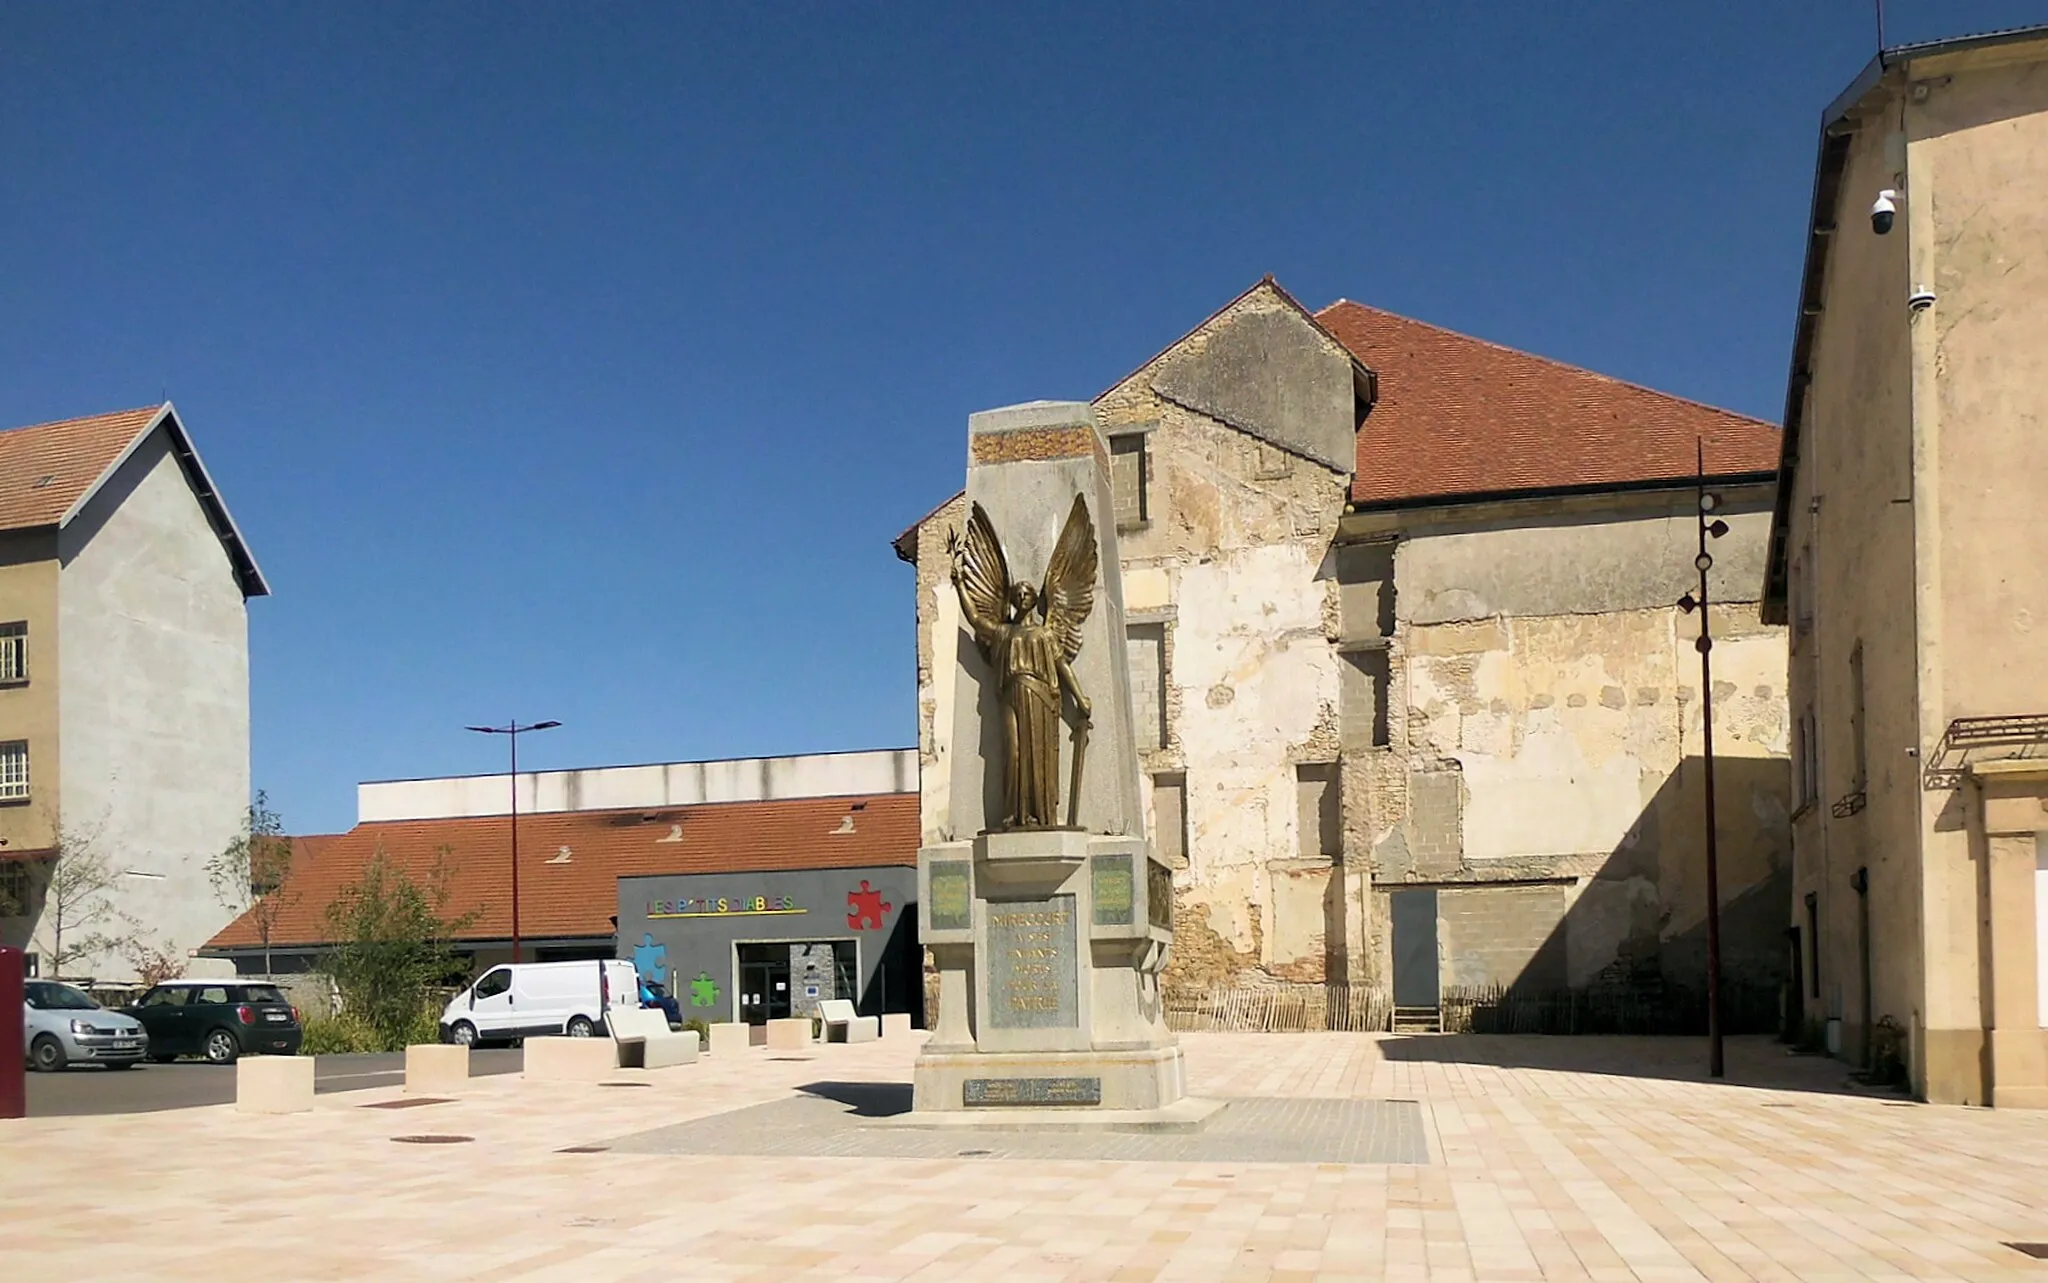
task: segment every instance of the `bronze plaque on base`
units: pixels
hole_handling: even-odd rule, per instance
[[[967,1079],[963,1085],[963,1106],[968,1107],[997,1106],[1100,1106],[1102,1098],[1100,1077],[1049,1077],[1042,1078]]]

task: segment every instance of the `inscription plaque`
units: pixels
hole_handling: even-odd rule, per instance
[[[1148,922],[1151,926],[1170,930],[1172,926],[1173,893],[1171,869],[1162,863],[1147,859],[1148,898]]]
[[[1045,1078],[967,1079],[963,1086],[963,1106],[1100,1106],[1102,1098],[1100,1077],[1052,1077]]]
[[[933,930],[968,930],[972,926],[969,862],[962,860],[932,861],[929,874],[930,902],[929,911],[930,925]]]
[[[1079,1025],[1075,906],[1073,894],[1063,894],[1040,900],[992,901],[987,902],[986,962],[990,1025],[999,1028],[1065,1028]]]
[[[1129,926],[1132,922],[1134,892],[1131,854],[1107,854],[1093,857],[1091,864],[1092,921],[1095,926]]]

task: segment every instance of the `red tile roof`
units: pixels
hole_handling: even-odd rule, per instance
[[[621,875],[731,873],[901,865],[914,867],[920,838],[919,796],[896,793],[649,809],[532,814],[519,817],[520,923],[523,938],[611,936],[618,902],[616,883]],[[366,823],[340,835],[295,838],[292,868],[277,894],[287,897],[272,928],[272,946],[319,944],[329,939],[325,910],[343,888],[355,884],[379,850],[416,882],[425,884],[441,847],[450,847],[449,919],[476,910],[478,917],[457,935],[463,940],[501,940],[510,937],[508,819],[499,816]],[[244,913],[207,943],[206,949],[250,948],[261,944],[251,914]]]
[[[1316,312],[1316,318],[1378,378],[1378,398],[1358,435],[1353,502],[1379,504],[1570,487],[1602,488],[1695,476],[1695,442],[1703,439],[1708,473],[1723,476],[1776,471],[1780,436],[1773,425],[1345,300]]]
[[[0,431],[0,531],[56,525],[105,474],[164,409],[162,405]]]

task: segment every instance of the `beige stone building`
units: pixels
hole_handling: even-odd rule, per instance
[[[1802,1013],[1845,1057],[1903,1070],[1926,1099],[1952,1103],[2048,1106],[2048,774],[2048,667],[2037,635],[2048,596],[2048,451],[2048,259],[2048,27],[1888,50],[1848,87],[1823,118],[1765,593],[1765,618],[1791,626],[1790,684],[1797,745],[1793,935],[1800,945]]]
[[[183,957],[203,944],[230,916],[214,898],[204,864],[239,832],[250,800],[249,705],[246,598],[267,594],[267,586],[171,404],[0,432],[0,942],[28,949],[41,974],[119,981],[135,977],[131,943]],[[52,862],[65,852],[103,864],[113,880],[104,890],[51,891]],[[94,935],[114,943],[62,958]]]
[[[1755,1023],[1775,1024],[1785,963],[1788,783],[1784,634],[1759,622],[1756,607],[1778,438],[1771,426],[1344,301],[1311,315],[1269,278],[1226,306],[1095,400],[1116,478],[1128,645],[1152,836],[1176,867],[1176,941],[1167,981],[1183,1002],[1228,1009],[1239,995],[1309,990],[1312,1022],[1383,1023],[1389,1004],[1444,1010],[1510,989],[1518,1003],[1555,1015],[1577,994],[1623,994],[1647,1010],[1683,1010],[1670,988],[1699,989],[1702,912],[1696,628],[1672,606],[1693,581],[1696,444],[1729,502],[1733,531],[1720,548],[1717,669],[1723,870],[1730,976],[1757,991]],[[952,838],[943,786],[959,620],[947,577],[946,539],[962,518],[956,498],[898,538],[897,554],[916,565],[923,839]]]

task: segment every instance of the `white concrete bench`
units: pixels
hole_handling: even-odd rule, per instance
[[[618,1066],[651,1069],[694,1062],[699,1054],[698,1037],[696,1030],[672,1031],[664,1014],[661,1010],[630,1007],[615,1007],[606,1014],[606,1024],[617,1047]]]
[[[824,1031],[824,1041],[849,1043],[876,1040],[881,1036],[879,1017],[865,1017],[858,1015],[852,1002],[844,999],[820,1001],[818,1008]]]

